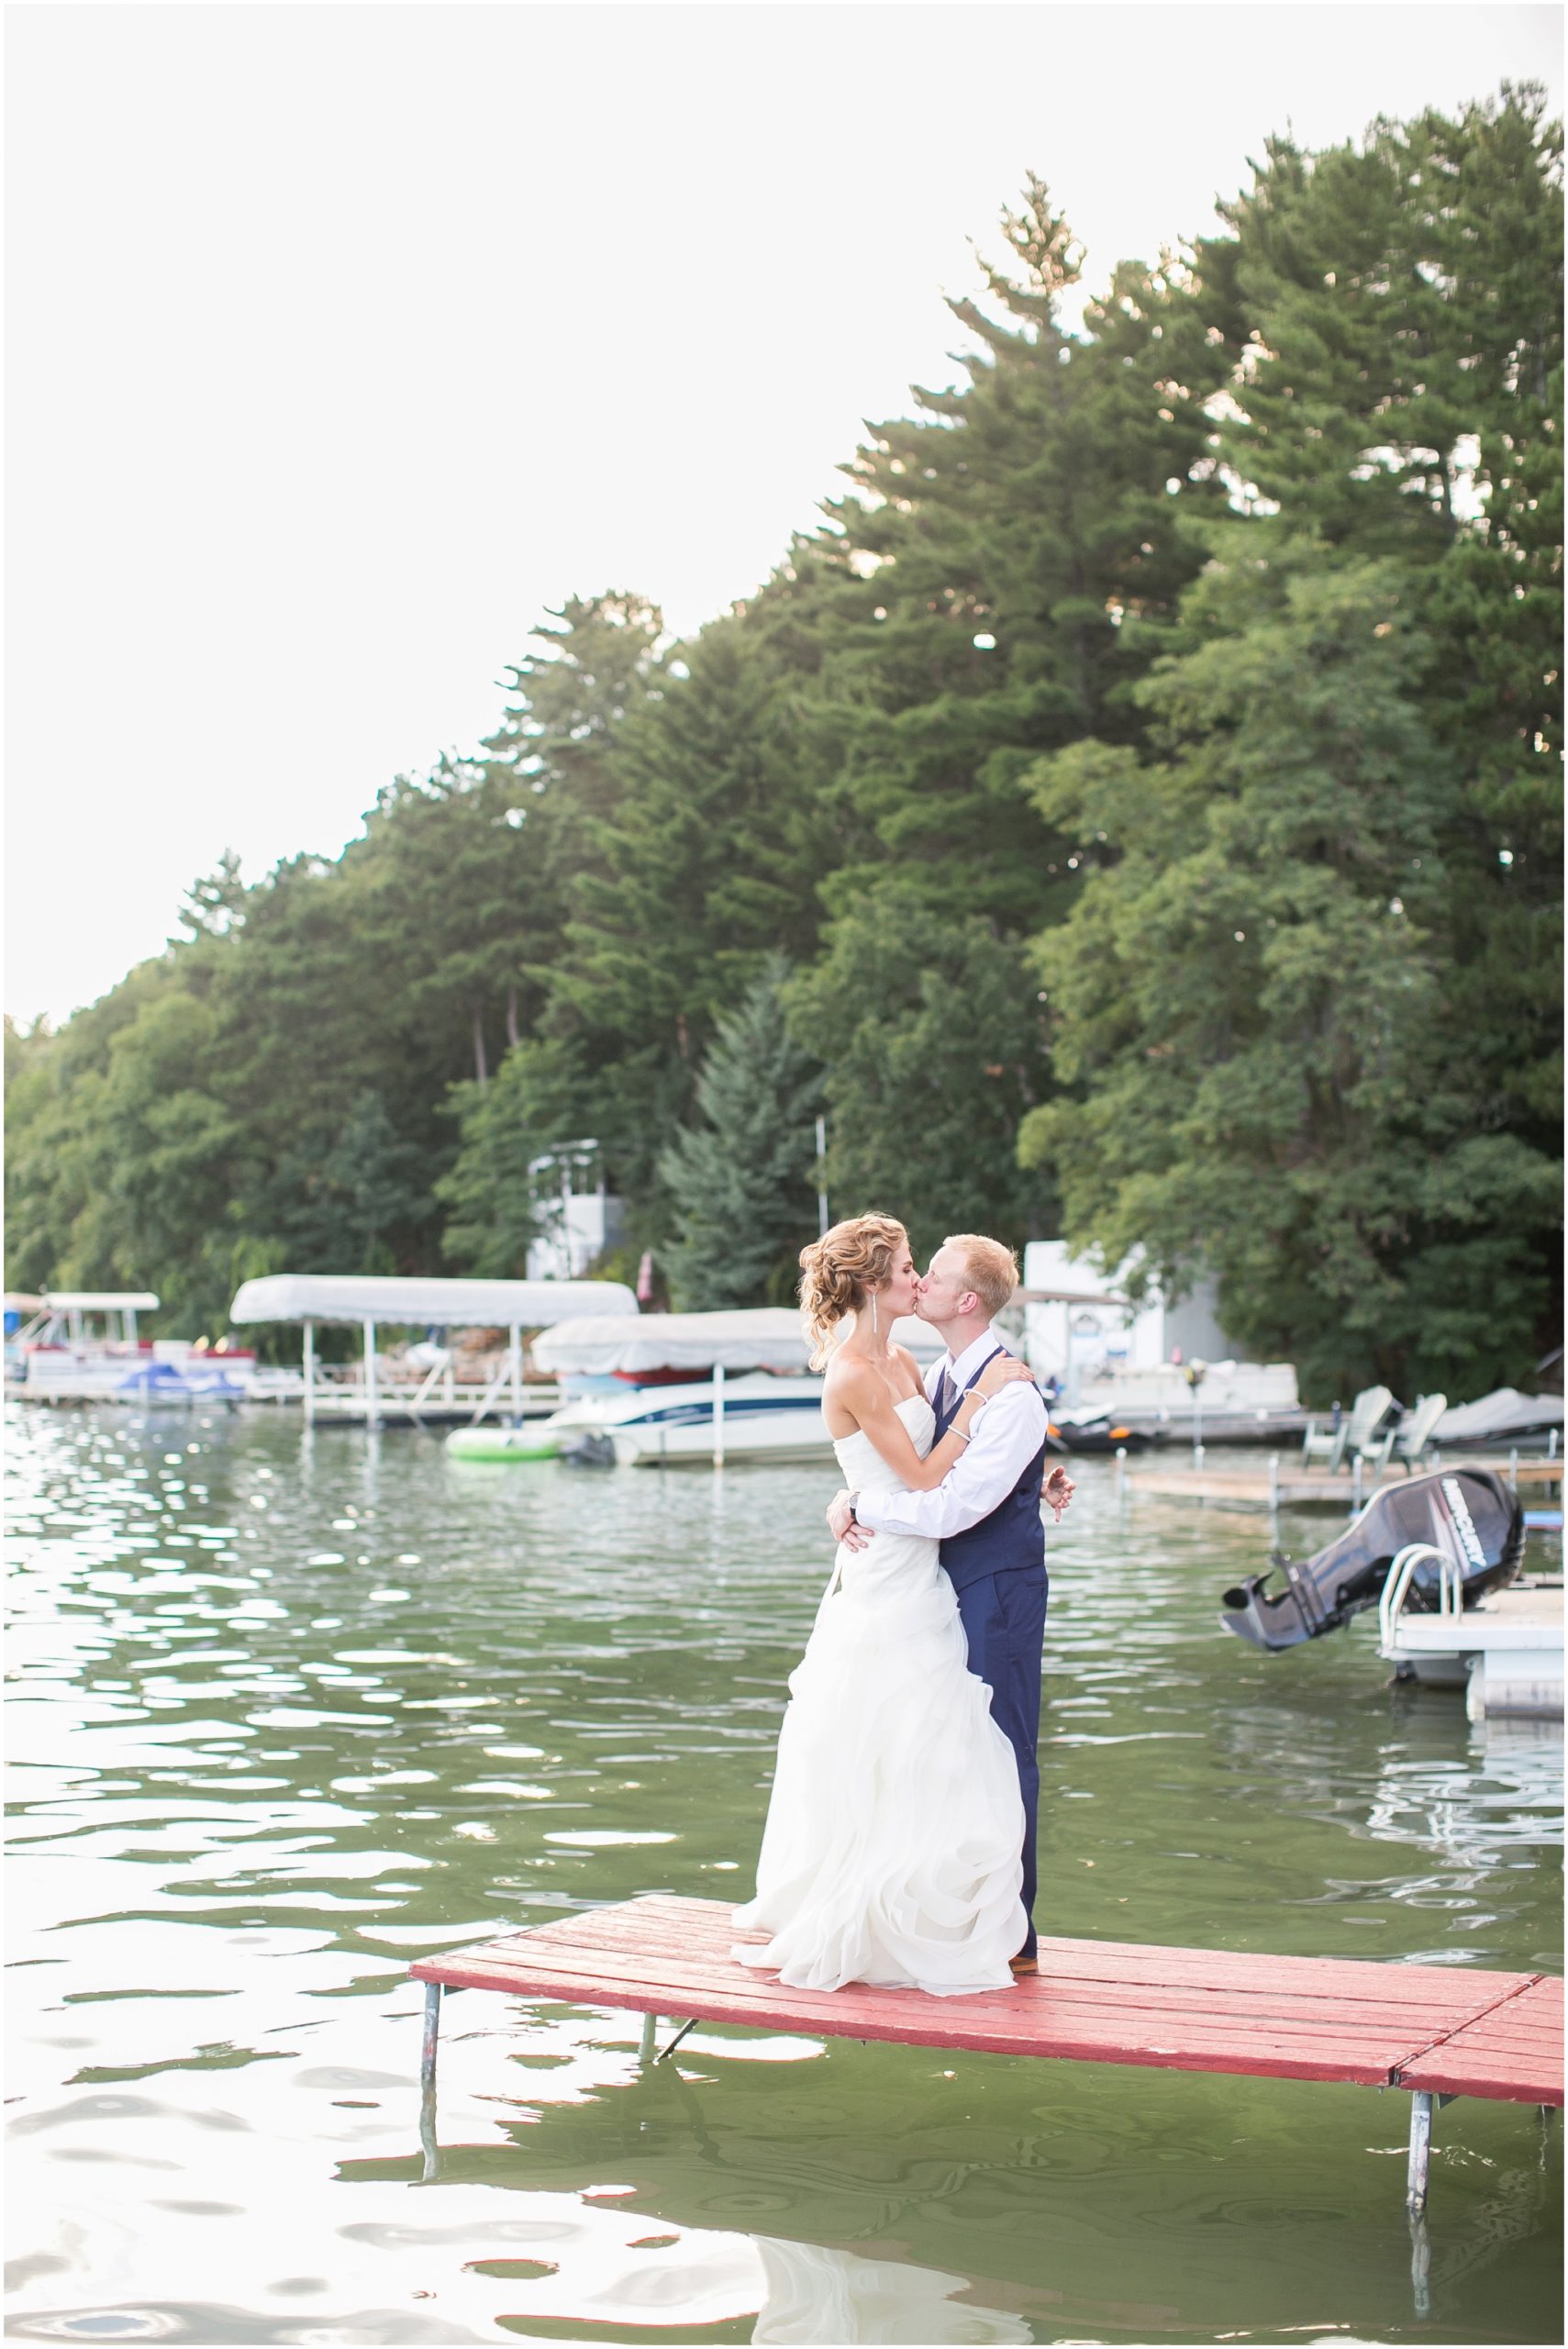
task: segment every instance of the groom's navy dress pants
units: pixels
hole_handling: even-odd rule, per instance
[[[1015,1749],[1026,1816],[1021,1897],[1029,1921],[1022,1954],[1035,1954],[1036,1935],[1033,1913],[1037,1883],[1036,1839],[1039,1801],[1039,1771],[1036,1751],[1040,1712],[1042,1642],[1048,1598],[1048,1578],[1043,1569],[1033,1565],[975,1578],[957,1592],[959,1611],[969,1643],[969,1668],[990,1686],[992,1715]]]

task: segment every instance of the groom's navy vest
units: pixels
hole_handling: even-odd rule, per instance
[[[1043,1572],[1045,1551],[1041,1502],[1041,1483],[1047,1446],[1043,1433],[1039,1449],[1022,1472],[1014,1488],[989,1515],[961,1533],[944,1539],[940,1545],[940,1561],[957,1591],[984,1577],[1033,1567]],[[959,1393],[951,1410],[944,1413],[939,1401],[936,1410],[936,1439],[945,1432],[969,1387]],[[986,1365],[983,1364],[974,1375],[977,1380]]]

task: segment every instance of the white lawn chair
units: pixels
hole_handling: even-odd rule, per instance
[[[1351,1410],[1336,1430],[1329,1425],[1320,1430],[1316,1419],[1309,1421],[1304,1436],[1303,1459],[1308,1465],[1316,1458],[1326,1459],[1331,1474],[1337,1472],[1346,1462],[1366,1453],[1373,1436],[1388,1414],[1395,1397],[1386,1386],[1373,1386],[1358,1394]]]
[[[1363,1450],[1363,1456],[1385,1470],[1396,1460],[1409,1475],[1430,1446],[1437,1425],[1448,1408],[1446,1395],[1419,1396],[1404,1420]]]

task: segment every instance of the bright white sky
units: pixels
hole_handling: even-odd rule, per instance
[[[250,879],[296,850],[339,851],[384,780],[488,732],[503,701],[498,681],[544,607],[606,584],[648,592],[685,629],[751,590],[828,493],[865,420],[903,411],[910,382],[948,383],[960,336],[940,296],[975,285],[971,238],[996,251],[995,219],[1035,168],[1088,245],[1088,279],[1204,228],[1276,128],[1312,146],[1358,133],[1373,115],[1457,104],[1513,77],[1560,85],[1561,9],[1547,6],[1317,5],[751,6],[26,6],[9,10],[10,575],[7,1008],[61,1019],[164,941],[184,886],[232,844]]]

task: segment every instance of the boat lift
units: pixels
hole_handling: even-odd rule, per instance
[[[571,1318],[636,1313],[636,1297],[624,1284],[604,1281],[444,1279],[430,1277],[280,1274],[244,1282],[229,1308],[233,1323],[296,1322],[303,1325],[303,1404],[307,1426],[320,1417],[352,1418],[374,1429],[395,1417],[417,1419],[443,1367],[436,1364],[415,1396],[388,1403],[379,1374],[378,1330],[385,1325],[430,1328],[505,1327],[509,1341],[500,1372],[472,1399],[474,1422],[493,1411],[508,1410],[515,1420],[523,1417],[523,1333]],[[352,1397],[323,1392],[316,1348],[316,1330],[318,1323],[361,1327],[363,1342],[363,1382]]]

